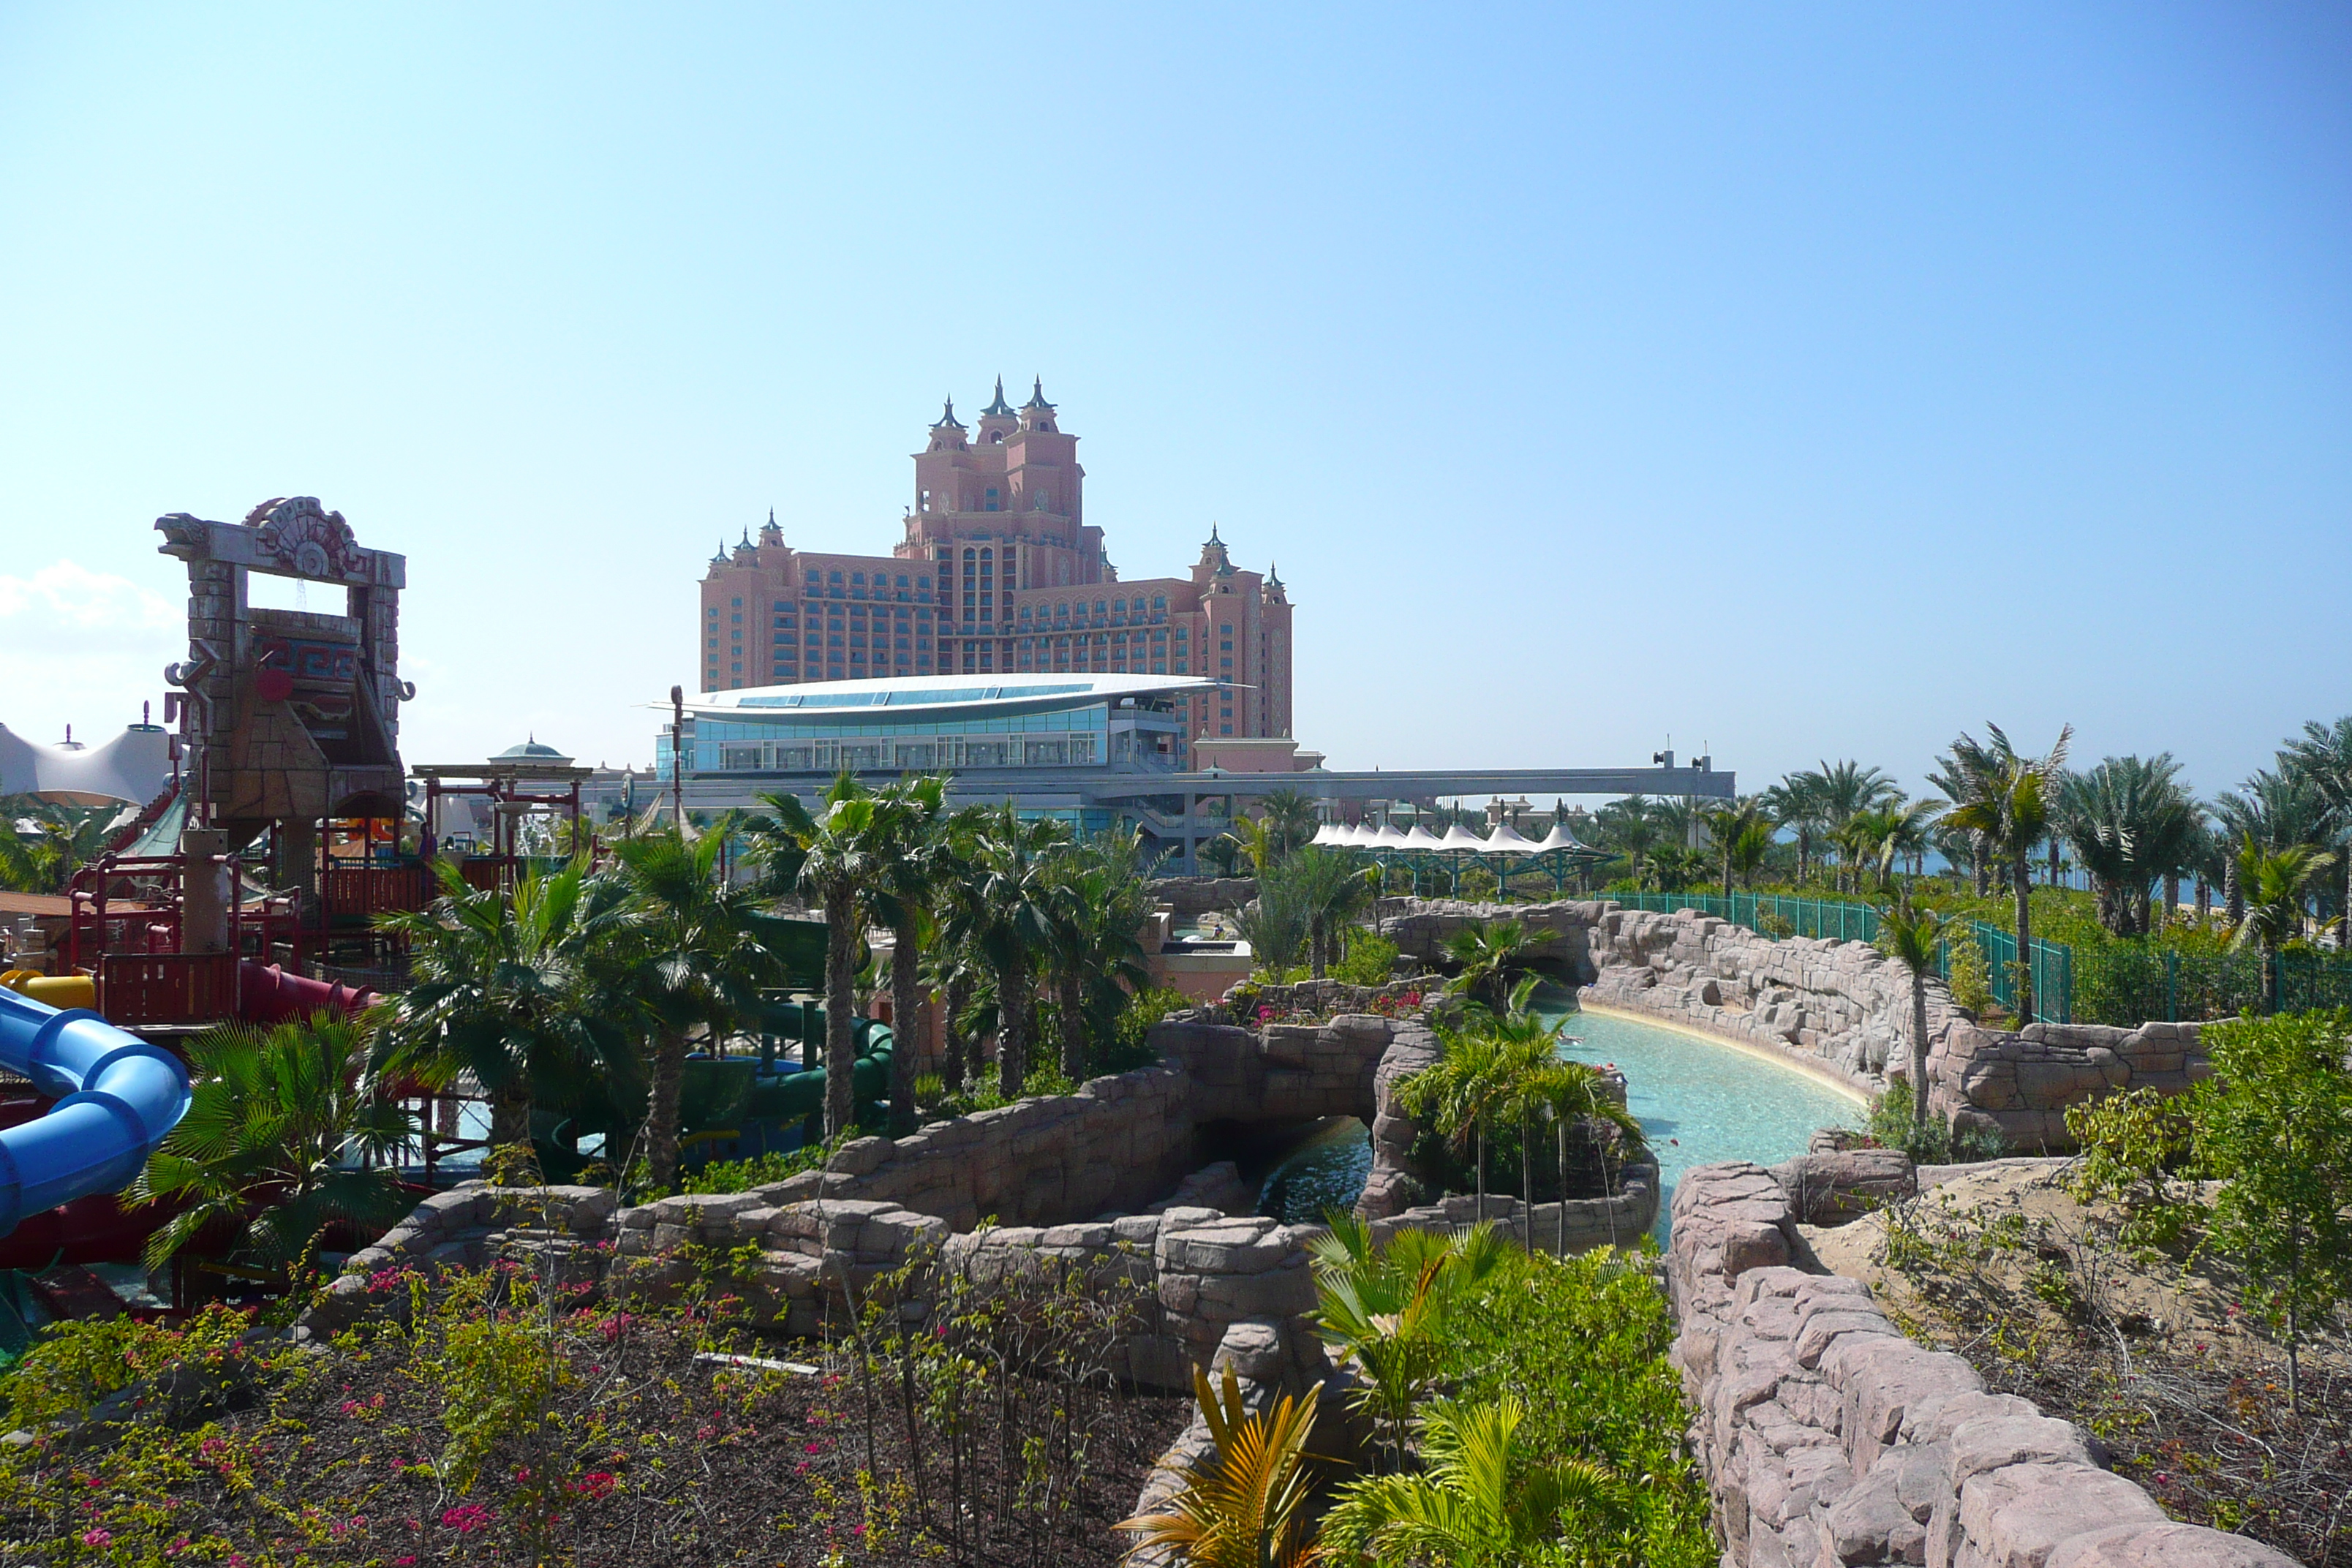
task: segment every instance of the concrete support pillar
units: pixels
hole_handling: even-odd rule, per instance
[[[226,835],[219,830],[193,828],[184,830],[179,846],[183,859],[180,951],[184,953],[215,953],[229,951],[234,895],[234,871],[227,857]]]
[[[308,924],[318,909],[319,885],[318,872],[319,837],[316,823],[308,818],[282,818],[277,823],[278,875],[284,885],[298,894],[299,919]]]

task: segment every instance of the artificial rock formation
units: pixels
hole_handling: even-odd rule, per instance
[[[1711,1489],[1726,1568],[1833,1568],[1924,1563],[1937,1568],[2289,1568],[2292,1559],[2244,1538],[2171,1522],[2142,1489],[2102,1468],[2095,1440],[2072,1423],[2045,1417],[2029,1400],[1990,1394],[1966,1360],[1906,1340],[1875,1306],[1864,1282],[1790,1268],[1798,1215],[1775,1173],[1736,1162],[1690,1170],[1677,1187],[1666,1279],[1680,1332],[1673,1352],[1697,1415],[1692,1438]]]

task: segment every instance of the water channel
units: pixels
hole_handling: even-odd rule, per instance
[[[1770,1057],[1694,1033],[1615,1016],[1575,1011],[1547,1015],[1565,1018],[1569,1058],[1594,1063],[1613,1063],[1628,1075],[1630,1108],[1642,1121],[1659,1161],[1664,1193],[1655,1236],[1664,1244],[1674,1188],[1683,1172],[1696,1165],[1740,1158],[1769,1164],[1802,1153],[1816,1128],[1858,1124],[1862,1109],[1859,1100]],[[1258,1211],[1295,1224],[1314,1221],[1330,1207],[1347,1208],[1360,1195],[1370,1165],[1370,1131],[1351,1118],[1322,1124],[1265,1170]]]

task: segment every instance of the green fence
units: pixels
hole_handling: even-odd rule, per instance
[[[2263,955],[2251,952],[2200,953],[2133,943],[2083,949],[2077,956],[2079,1002],[2084,1021],[2135,1026],[2144,1021],[2201,1020],[2230,1017],[2249,1010],[2259,1013],[2352,1005],[2352,956],[2288,952],[2276,956],[2275,997]]]
[[[1771,935],[1794,935],[1827,940],[1874,942],[1878,932],[1879,912],[1869,904],[1735,891],[1728,899],[1715,893],[1612,893],[1599,895],[1631,909],[1664,913],[1689,908]],[[2074,952],[2070,947],[2036,939],[2032,943],[2032,981],[2038,1016],[2059,1023],[2074,1022]],[[1980,921],[1970,922],[1971,931],[1986,959],[1992,993],[2000,1006],[2015,1009],[2014,965],[2017,948],[2014,932]],[[1938,976],[1948,978],[1948,943],[1938,948]]]

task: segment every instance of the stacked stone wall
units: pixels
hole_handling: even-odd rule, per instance
[[[2240,1537],[2171,1522],[2142,1489],[2103,1468],[2095,1438],[2017,1396],[1990,1394],[1966,1360],[1906,1340],[1875,1306],[1864,1282],[1793,1268],[1796,1215],[1788,1192],[1770,1171],[1738,1162],[1686,1172],[1675,1194],[1666,1280],[1680,1331],[1673,1352],[1696,1412],[1693,1443],[1710,1485],[1726,1568],[1859,1568],[1907,1563],[1956,1568],[2285,1568],[2293,1559]]]
[[[1190,920],[1208,911],[1238,911],[1258,896],[1255,878],[1173,877],[1154,879],[1150,888],[1154,900],[1170,907],[1179,920]]]

